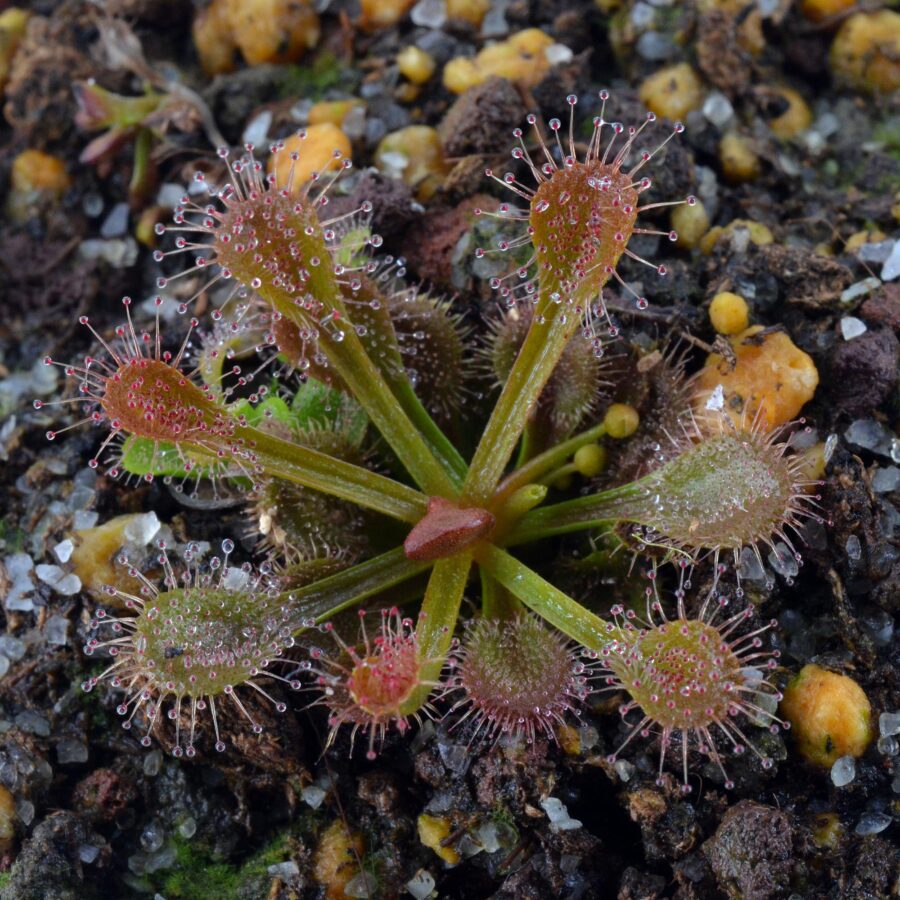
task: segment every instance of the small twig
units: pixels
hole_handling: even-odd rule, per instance
[[[139,39],[124,21],[110,18],[100,13],[94,20],[99,32],[102,44],[111,65],[120,68],[126,68],[155,88],[179,98],[195,109],[200,119],[204,132],[214,148],[225,147],[229,144],[219,130],[208,106],[199,94],[181,83],[167,77],[155,69],[146,59]]]
[[[229,143],[218,129],[211,111],[203,99],[193,90],[178,82],[162,80],[166,90],[171,94],[177,95],[194,107],[200,118],[203,129],[214,148],[227,147]]]
[[[524,853],[527,847],[528,841],[529,840],[522,838],[507,856],[500,864],[497,869],[498,873],[510,871],[513,863],[517,857]]]
[[[832,568],[828,572],[827,576],[832,589],[835,611],[842,630],[842,638],[849,649],[858,656],[867,668],[871,668],[875,663],[876,655],[872,641],[861,631],[847,596],[843,582],[836,570]]]
[[[53,256],[42,266],[38,269],[26,269],[28,279],[39,279],[44,277],[57,267],[81,242],[81,237],[73,237]]]

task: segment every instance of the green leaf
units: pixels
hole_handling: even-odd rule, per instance
[[[342,431],[350,443],[358,447],[364,439],[369,420],[361,406],[344,392],[332,388],[310,377],[299,389],[292,400],[292,411],[295,424],[303,430],[315,426]]]
[[[166,442],[158,442],[132,435],[127,438],[122,447],[120,465],[123,470],[136,476],[152,475],[156,477],[200,477],[221,474],[222,465],[220,461],[184,451],[179,451],[174,444]],[[188,461],[191,465],[190,471],[185,467]]]
[[[271,421],[293,428],[297,425],[297,418],[289,405],[279,396],[273,394],[266,397],[264,401],[255,405],[251,404],[249,400],[243,399],[237,401],[229,407],[230,411],[235,417],[244,416],[248,424],[258,428],[262,422]]]

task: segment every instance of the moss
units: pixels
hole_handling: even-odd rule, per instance
[[[875,154],[867,156],[854,165],[842,159],[834,171],[833,176],[835,186],[844,191],[858,190],[864,184],[869,195],[887,194],[892,195],[896,189],[896,168],[890,160],[900,158],[900,150],[892,142],[896,137],[897,133],[886,126],[881,126],[886,130],[873,132],[873,140],[885,141],[885,147],[882,155]]]
[[[5,517],[0,520],[0,547],[10,554],[21,552],[25,549],[26,532],[21,528],[15,524],[12,517]]]
[[[99,734],[116,733],[121,721],[119,717],[111,715],[104,705],[104,696],[102,692],[95,690],[88,691],[78,690],[76,700],[87,714],[92,730]],[[94,666],[89,670],[76,671],[73,675],[73,684],[80,685],[89,681],[92,675],[98,675],[108,664]]]
[[[498,802],[494,806],[491,812],[491,818],[494,823],[499,825],[501,824],[506,826],[518,835],[518,830],[515,815],[504,805]]]
[[[178,847],[177,868],[168,874],[162,886],[165,896],[173,898],[220,898],[226,900],[237,898],[240,884],[240,869],[223,862],[216,862],[205,856],[203,852],[190,849],[185,844]]]
[[[177,857],[175,867],[166,873],[159,891],[170,900],[240,900],[249,897],[264,896],[269,882],[268,867],[285,861],[290,855],[291,831],[284,831],[276,836],[255,854],[241,864],[236,865],[216,859],[208,846],[197,840],[188,841],[179,837],[175,838]]]
[[[295,65],[285,66],[279,89],[280,98],[295,97],[299,96],[313,100],[322,99],[328,90],[339,86],[351,90],[352,86],[349,82],[354,81],[358,78],[357,74],[346,69],[332,52],[325,51],[317,56],[310,66],[299,66]]]
[[[0,873],[0,890],[6,887],[9,883],[12,877],[11,872]]]
[[[892,118],[883,122],[874,129],[872,135],[872,141],[879,144],[883,144],[885,153],[892,158],[896,160],[900,160],[900,119],[896,118]]]

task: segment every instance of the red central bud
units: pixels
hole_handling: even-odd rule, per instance
[[[550,179],[540,184],[531,202],[530,222],[542,277],[556,282],[563,300],[585,304],[598,294],[612,274],[634,230],[637,215],[638,191],[629,174],[622,172],[618,164],[604,163],[596,158],[555,171]]]
[[[210,396],[176,368],[160,360],[145,358],[134,358],[122,364],[115,373],[106,379],[100,403],[115,428],[154,441],[185,442],[198,442],[207,439],[212,435],[225,436],[233,430],[230,420]]]
[[[460,508],[444,498],[432,497],[429,501],[427,513],[411,530],[404,543],[405,555],[411,559],[429,561],[452,556],[487,536],[494,527],[495,517],[487,510],[480,508]]]

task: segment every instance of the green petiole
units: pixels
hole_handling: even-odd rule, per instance
[[[599,493],[571,500],[534,510],[526,514],[510,531],[504,538],[504,545],[511,546],[551,536],[599,527],[610,522],[621,522],[626,521],[641,522],[646,514],[647,503],[646,494],[639,481]]]
[[[472,563],[472,551],[463,551],[457,555],[439,560],[435,564],[427,586],[417,630],[419,645],[419,657],[422,662],[420,685],[401,706],[400,712],[404,715],[414,714],[426,703],[434,685],[438,681],[452,642],[462,600]]]
[[[380,371],[369,357],[353,327],[333,276],[316,269],[311,276],[311,293],[318,298],[325,308],[332,310],[333,327],[339,329],[340,339],[335,336],[321,342],[321,348],[330,363],[418,485],[429,495],[452,497],[458,492],[459,476],[451,477],[446,468],[450,462],[440,463],[426,440],[410,419]],[[264,283],[259,290],[260,295],[275,309],[302,328],[310,326],[302,311],[276,288]],[[418,418],[427,414],[423,408]],[[323,244],[323,257],[328,252]]]
[[[308,620],[322,622],[342,611],[370,597],[410,579],[428,569],[430,563],[410,560],[404,555],[403,548],[399,547],[300,589],[284,592],[284,601],[295,607],[300,624],[296,633],[306,629]]]
[[[427,507],[427,497],[414,489],[365,468],[342,461],[320,452],[280,438],[249,426],[237,426],[234,433],[239,442],[234,458],[239,464],[243,461],[241,455],[246,448],[253,453],[255,462],[269,475],[280,478],[341,498],[400,520],[413,523],[421,518]]]
[[[488,545],[477,553],[477,561],[487,572],[529,608],[562,632],[589,649],[600,652],[609,641],[624,637],[621,629],[595,615],[505,551],[492,545]]]
[[[545,293],[531,326],[476,450],[463,489],[464,501],[477,506],[485,505],[489,501],[522,434],[535,403],[557,364],[578,321],[563,304],[553,302]]]

